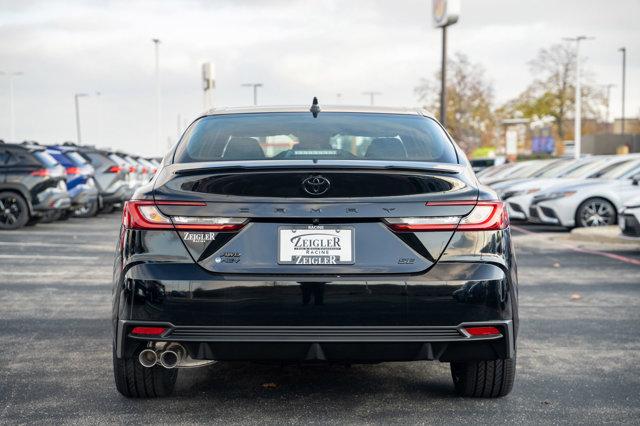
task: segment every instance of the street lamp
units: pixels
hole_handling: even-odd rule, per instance
[[[14,79],[15,77],[23,75],[23,72],[6,72],[0,71],[0,75],[7,75],[9,82],[9,92],[10,114],[10,133],[11,141],[15,141],[15,123],[14,100]]]
[[[362,95],[366,95],[370,97],[370,105],[373,106],[374,104],[374,100],[375,96],[383,94],[380,92],[371,91],[367,91],[362,93],[364,94]]]
[[[580,42],[586,40],[592,40],[595,38],[582,35],[571,38],[563,38],[563,40],[577,43],[576,44],[576,72],[575,95],[574,133],[574,157],[579,160],[581,153],[581,92],[580,69],[580,54],[579,52]]]
[[[442,49],[441,53],[442,57],[441,74],[440,114],[440,122],[444,128],[446,125],[446,108],[447,104],[446,97],[446,82],[447,42],[447,27],[454,24],[458,21],[460,10],[460,0],[432,0],[432,13],[433,23],[436,28],[442,28]]]
[[[152,41],[154,43],[155,61],[155,80],[156,102],[156,122],[156,149],[160,149],[161,145],[161,103],[160,80],[159,57],[159,46],[161,42],[159,38],[153,38]]]
[[[240,86],[245,87],[253,87],[253,104],[254,106],[257,105],[257,90],[258,88],[263,86],[263,84],[261,83],[245,83]]]
[[[622,88],[621,86],[622,94],[622,101],[621,122],[621,134],[624,135],[625,133],[625,109],[626,75],[626,47],[622,47],[618,49],[622,54]]]
[[[76,123],[77,137],[77,141],[78,145],[81,145],[82,141],[81,140],[81,128],[80,121],[79,102],[79,98],[81,97],[85,97],[89,96],[88,94],[84,93],[77,93],[74,95],[75,107]]]

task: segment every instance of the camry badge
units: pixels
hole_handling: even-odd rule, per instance
[[[313,175],[308,177],[302,181],[302,187],[307,194],[314,196],[319,196],[325,194],[329,190],[330,186],[330,181],[326,178],[320,175]]]

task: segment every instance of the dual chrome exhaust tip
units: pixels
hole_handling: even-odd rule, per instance
[[[183,346],[177,343],[173,343],[160,350],[156,350],[149,348],[142,350],[138,356],[138,360],[143,367],[150,368],[158,364],[167,369],[172,369],[178,367],[186,354],[186,352]]]

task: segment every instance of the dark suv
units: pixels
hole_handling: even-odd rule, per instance
[[[53,213],[65,211],[71,204],[71,200],[67,192],[65,168],[61,165],[46,151],[46,147],[30,143],[18,144],[0,143],[0,229],[16,229]]]
[[[138,189],[124,209],[115,263],[113,301],[113,355],[116,388],[128,397],[150,397],[171,394],[179,368],[216,361],[371,363],[389,361],[438,361],[450,363],[456,392],[463,396],[498,397],[509,393],[514,382],[518,325],[516,268],[506,208],[494,192],[478,183],[465,156],[434,118],[420,111],[399,109],[325,108],[321,112],[317,104],[309,108],[264,108],[216,111],[194,121],[168,156],[152,182]]]

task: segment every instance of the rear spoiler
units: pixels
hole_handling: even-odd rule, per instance
[[[257,160],[257,161],[201,163],[182,163],[169,165],[168,169],[178,175],[190,175],[211,172],[223,171],[228,172],[237,171],[290,170],[310,169],[325,170],[383,170],[453,174],[458,174],[466,170],[464,166],[455,164],[405,162],[396,162],[392,163],[386,162],[360,160],[351,162],[339,161],[306,161],[302,162],[294,161],[273,161]]]

